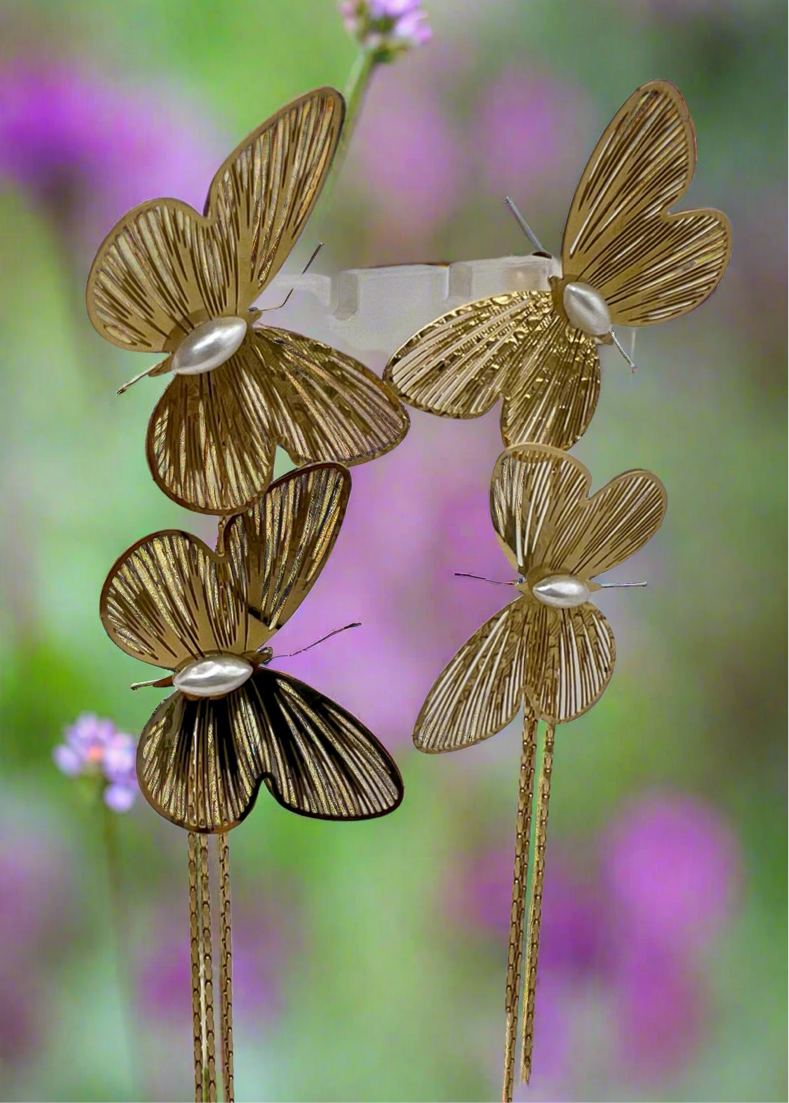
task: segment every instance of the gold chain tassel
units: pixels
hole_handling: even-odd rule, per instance
[[[199,837],[200,865],[200,897],[202,924],[202,973],[201,977],[202,985],[203,1018],[205,1051],[204,1059],[206,1074],[205,1092],[207,1103],[217,1103],[216,1067],[215,1058],[215,1033],[213,987],[212,946],[209,856],[207,839],[202,833]]]
[[[537,973],[545,862],[550,791],[553,762],[555,729],[553,725],[546,725],[544,748],[538,790],[534,863],[529,914],[525,974],[521,1072],[521,1081],[528,1084],[531,1072],[534,1035],[534,1025]]]
[[[234,1103],[233,1040],[232,1007],[232,946],[229,847],[228,833],[224,832],[217,836],[217,844],[219,863],[220,952],[220,1018],[222,1061],[223,1093],[225,1103]]]
[[[194,1055],[195,1103],[204,1103],[203,1059],[203,1038],[201,984],[201,929],[198,898],[198,836],[191,831],[188,836],[188,859],[191,969],[193,1030]]]
[[[523,722],[523,738],[520,767],[518,802],[515,837],[515,851],[508,962],[505,996],[506,1025],[504,1071],[502,1095],[503,1103],[511,1103],[513,1093],[520,985],[527,873],[528,869],[535,759],[537,720],[525,706]]]

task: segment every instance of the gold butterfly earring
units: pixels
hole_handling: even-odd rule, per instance
[[[109,572],[100,599],[100,617],[109,636],[125,653],[166,671],[165,677],[143,684],[175,689],[154,711],[137,744],[137,775],[142,794],[160,815],[189,832],[188,852],[195,1098],[217,1100],[214,1018],[210,868],[207,834],[216,833],[219,882],[219,981],[221,1065],[225,1101],[233,1101],[232,966],[228,832],[249,815],[262,783],[282,806],[303,816],[342,821],[367,819],[391,813],[403,799],[403,782],[395,762],[371,732],[341,706],[299,680],[271,668],[271,639],[298,607],[318,577],[337,538],[350,492],[350,472],[335,463],[300,468],[274,483],[253,507],[221,525],[217,552],[187,533],[171,529],[148,536],[125,551]]]
[[[524,986],[521,1079],[528,1082],[531,1069],[542,894],[555,726],[580,717],[599,699],[613,674],[616,642],[606,618],[589,599],[605,584],[593,580],[621,564],[649,541],[663,522],[667,503],[664,485],[654,475],[639,469],[620,475],[590,497],[591,474],[577,459],[551,446],[527,444],[507,449],[496,462],[490,487],[491,520],[504,554],[519,577],[508,583],[519,594],[466,642],[435,681],[418,715],[413,738],[418,750],[437,754],[471,746],[501,731],[523,707],[523,735],[519,785],[511,923],[506,986],[506,1031],[503,1099],[512,1100],[537,739],[538,720],[546,724],[535,817],[535,854],[532,871]]]
[[[670,214],[668,208],[686,193],[697,165],[695,132],[686,103],[674,84],[660,79],[639,87],[617,113],[593,151],[573,199],[562,240],[561,276],[551,277],[549,291],[516,291],[485,298],[453,310],[421,329],[392,355],[383,377],[410,406],[446,417],[473,418],[485,413],[502,398],[501,431],[505,446],[530,441],[568,449],[584,434],[594,413],[601,383],[597,344],[614,342],[613,324],[638,327],[680,317],[704,302],[719,284],[731,255],[731,226],[725,214],[709,208]]]
[[[345,108],[341,94],[332,88],[319,88],[292,101],[251,133],[223,163],[210,185],[203,216],[179,200],[156,199],[136,207],[115,226],[98,250],[87,283],[87,308],[91,322],[101,335],[118,347],[146,353],[167,353],[166,359],[131,380],[171,372],[174,376],[155,408],[148,427],[146,453],[153,480],[167,496],[192,511],[223,515],[245,510],[270,482],[276,445],[282,445],[295,464],[332,460],[349,465],[369,461],[396,446],[409,428],[407,412],[380,379],[355,359],[312,339],[274,327],[254,327],[262,312],[251,306],[276,275],[300,235],[329,173],[341,132]]]

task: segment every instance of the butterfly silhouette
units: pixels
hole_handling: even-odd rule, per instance
[[[165,531],[146,537],[124,552],[109,572],[101,594],[100,615],[108,635],[125,653],[173,672],[152,685],[177,687],[154,712],[138,740],[137,769],[141,791],[156,811],[175,824],[194,832],[223,832],[241,822],[253,807],[261,781],[282,806],[305,816],[343,820],[372,818],[392,811],[402,801],[403,785],[396,763],[368,729],[336,703],[297,679],[269,667],[272,637],[293,614],[318,577],[338,535],[350,490],[350,474],[338,464],[321,464],[297,470],[276,481],[251,509],[232,518],[223,528],[218,553],[184,531]]]
[[[185,508],[211,514],[228,514],[246,509],[270,482],[276,445],[281,444],[296,464],[331,460],[356,465],[392,449],[408,431],[408,414],[379,378],[354,359],[311,338],[272,327],[254,327],[262,312],[250,308],[279,270],[297,240],[326,180],[341,132],[345,106],[339,92],[322,87],[289,103],[250,134],[224,162],[211,183],[203,216],[177,199],[156,199],[136,207],[115,226],[98,250],[87,283],[87,311],[96,330],[110,342],[131,351],[167,353],[166,358],[143,375],[175,374],[155,408],[148,427],[146,453],[152,476],[162,491]]]
[[[638,87],[609,124],[587,164],[575,194],[564,231],[561,255],[562,276],[551,276],[549,291],[516,291],[481,299],[453,310],[422,328],[393,354],[383,377],[410,406],[446,417],[467,418],[481,416],[502,397],[501,434],[506,446],[531,441],[568,449],[583,435],[594,413],[601,383],[597,344],[613,341],[613,324],[640,327],[679,317],[703,303],[719,284],[731,254],[731,227],[725,215],[709,208],[669,214],[668,208],[685,194],[696,168],[695,131],[685,102],[676,86],[660,79]]]

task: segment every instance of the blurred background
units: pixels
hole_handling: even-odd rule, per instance
[[[557,732],[533,1082],[518,1098],[534,1100],[786,1100],[786,656],[785,651],[786,7],[776,0],[431,1],[432,40],[376,70],[345,165],[290,262],[293,268],[323,239],[318,271],[406,262],[484,258],[529,250],[501,200],[509,192],[554,253],[577,179],[603,127],[635,86],[655,76],[672,78],[686,95],[698,132],[699,168],[686,201],[725,209],[734,224],[734,258],[719,292],[690,317],[640,332],[637,376],[609,357],[597,417],[576,451],[599,485],[629,466],[652,469],[668,486],[669,515],[657,538],[617,576],[650,584],[600,599],[618,638],[618,665],[609,690],[592,712]],[[96,786],[68,778],[51,760],[66,725],[92,712],[136,738],[159,696],[127,691],[146,671],[109,643],[96,615],[101,582],[117,554],[147,532],[180,525],[212,540],[211,523],[181,511],[157,491],[144,464],[143,432],[162,382],[146,380],[120,399],[114,390],[142,366],[95,335],[83,310],[86,273],[101,238],[132,204],[170,194],[200,207],[213,171],[237,141],[286,100],[319,83],[343,86],[357,50],[332,0],[143,0],[139,3],[3,1],[0,17],[0,454],[2,461],[0,548],[0,1096],[15,1100],[187,1099],[192,1095],[185,837],[138,799],[125,815],[105,811]],[[482,746],[440,758],[418,755],[409,739],[428,686],[464,639],[501,605],[500,590],[453,576],[455,570],[508,577],[487,516],[487,487],[500,442],[496,410],[477,422],[419,416],[396,452],[354,471],[354,495],[332,562],[277,644],[288,652],[353,619],[364,625],[284,664],[359,715],[398,757],[407,798],[395,815],[369,824],[331,825],[296,818],[264,796],[233,837],[236,1083],[238,1100],[484,1100],[500,1095],[504,983],[520,733],[518,722]],[[122,904],[110,907],[106,830],[115,840]],[[291,304],[307,333],[311,306]]]

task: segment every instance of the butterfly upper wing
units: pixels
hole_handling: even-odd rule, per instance
[[[229,569],[202,542],[183,532],[166,530],[139,541],[119,557],[107,576],[100,599],[100,616],[110,638],[126,653],[153,665],[171,669],[210,652],[242,650],[246,634],[246,608],[243,596],[234,585]]]
[[[247,609],[245,651],[258,650],[296,610],[317,579],[338,536],[350,493],[351,479],[349,472],[338,464],[321,464],[293,471],[276,481],[251,509],[233,518],[224,531],[225,550]]]
[[[225,251],[212,226],[188,205],[173,199],[156,199],[134,208],[117,223],[100,247],[90,271],[86,291],[88,316],[99,334],[122,348],[146,352],[172,352],[195,325],[213,317],[236,313],[232,292],[235,259]]]
[[[194,375],[175,375],[167,386],[155,408],[148,425],[146,444],[147,459],[154,480],[163,493],[184,507],[197,512],[225,515],[245,509],[258,498],[270,480],[274,465],[275,443],[270,430],[269,396],[245,345],[228,361],[212,371]]]
[[[288,103],[250,134],[223,163],[213,180],[206,203],[206,213],[216,228],[223,252],[234,258],[235,272],[232,313],[242,314],[275,276],[297,240],[315,204],[329,172],[341,132],[345,108],[343,97],[335,89],[323,86]]]
[[[370,460],[392,449],[406,434],[410,422],[405,409],[380,378],[355,359],[316,340],[283,330],[266,327],[254,330],[252,336],[252,355],[256,358],[262,384],[268,387],[271,434],[286,450],[295,464],[333,460],[348,464],[354,464]]]
[[[589,471],[577,460],[561,450],[541,445],[526,444],[509,449],[500,455],[495,465],[491,481],[490,500],[491,517],[500,545],[511,564],[520,575],[526,576],[534,565],[561,568],[565,565],[555,548],[557,534],[577,531],[573,526],[579,502],[584,501],[590,485]]]
[[[615,658],[615,641],[608,622],[599,609],[589,603],[569,609],[552,609],[536,601],[528,603],[528,631],[529,645],[525,667],[525,684],[526,696],[537,717],[551,724],[567,722],[586,712],[602,695],[613,673]]]
[[[286,105],[244,140],[219,168],[209,191],[204,217],[177,199],[155,199],[136,207],[119,221],[102,244],[92,266],[87,285],[87,311],[94,326],[103,337],[121,347],[144,352],[173,352],[186,334],[203,321],[220,316],[242,315],[280,268],[308,219],[330,168],[342,126],[345,105],[338,91],[322,87]]]
[[[137,771],[142,793],[159,813],[183,828],[204,832],[227,831],[248,816],[263,780],[281,805],[303,815],[327,819],[366,819],[386,814],[398,806],[403,797],[402,777],[387,751],[362,724],[334,702],[288,675],[263,669],[241,687],[218,699],[191,700],[176,692],[159,706],[144,730],[138,746]]]
[[[526,625],[527,609],[526,601],[520,597],[493,616],[467,640],[433,684],[420,711],[414,730],[414,743],[420,750],[431,753],[451,751],[477,743],[497,733],[514,718],[523,699],[525,658],[527,649]]]
[[[669,214],[666,209],[682,197],[690,184],[696,165],[695,133],[686,104],[678,89],[668,81],[653,81],[637,89],[610,122],[587,164],[573,200],[564,233],[562,251],[564,277],[592,284],[607,301],[613,322],[637,327],[684,315],[705,300],[718,285],[731,254],[731,226],[722,212],[706,209]]]
[[[661,481],[651,473],[643,470],[633,470],[618,476],[594,494],[584,507],[580,524],[568,527],[558,535],[551,550],[569,572],[590,579],[619,565],[645,545],[661,526],[667,507],[667,493]]]

